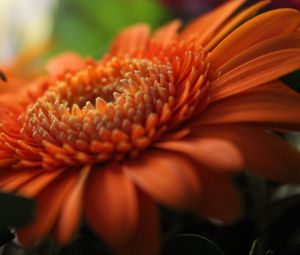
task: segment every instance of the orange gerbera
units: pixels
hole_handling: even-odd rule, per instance
[[[148,25],[140,24],[127,28],[118,35],[107,55],[99,61],[83,60],[77,54],[67,53],[49,62],[48,67],[48,76],[36,81],[20,94],[20,102],[11,103],[0,111],[1,121],[0,188],[5,191],[11,191],[37,199],[38,205],[36,219],[31,225],[17,232],[22,243],[28,246],[34,245],[49,235],[59,243],[66,244],[74,235],[83,217],[93,230],[118,254],[157,254],[159,250],[159,226],[155,201],[168,207],[228,222],[238,219],[243,214],[243,203],[238,190],[230,178],[231,174],[245,169],[274,181],[300,182],[300,154],[286,143],[265,130],[300,130],[300,96],[282,83],[278,78],[300,67],[300,36],[299,32],[300,16],[297,10],[281,9],[267,12],[241,24],[270,1],[261,1],[233,17],[233,13],[246,1],[231,1],[194,21],[179,33],[180,21],[176,20],[162,27],[150,35]],[[12,98],[8,90],[2,97]]]

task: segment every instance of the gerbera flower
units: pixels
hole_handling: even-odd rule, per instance
[[[286,143],[273,135],[270,130],[300,130],[300,96],[282,83],[278,78],[300,67],[300,37],[299,32],[300,14],[294,9],[281,9],[268,12],[244,22],[270,1],[262,1],[238,14],[232,15],[245,1],[238,0],[229,2],[217,9],[197,19],[179,32],[180,21],[176,20],[158,29],[151,36],[147,25],[140,24],[127,28],[118,35],[108,53],[99,61],[85,60],[72,53],[67,53],[50,61],[48,65],[48,76],[36,81],[4,109],[0,109],[1,121],[1,165],[0,186],[2,190],[15,192],[36,199],[38,204],[36,220],[31,224],[17,232],[22,243],[27,246],[35,245],[48,235],[63,245],[71,241],[83,217],[94,232],[108,244],[118,254],[157,254],[159,250],[159,225],[155,202],[177,210],[185,211],[226,222],[233,222],[243,215],[244,207],[240,194],[230,177],[232,173],[246,170],[274,181],[300,182],[300,154]],[[10,92],[6,97],[11,100]]]

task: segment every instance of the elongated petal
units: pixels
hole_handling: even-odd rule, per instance
[[[26,247],[30,247],[35,245],[48,235],[53,225],[56,220],[62,206],[67,195],[73,188],[77,178],[76,174],[72,173],[72,175],[65,176],[63,179],[55,181],[51,184],[45,189],[36,197],[37,203],[37,214],[34,222],[27,227],[18,230],[17,235],[21,243]]]
[[[0,167],[1,169],[6,168],[8,168],[18,161],[17,159],[11,158],[5,158],[5,156],[3,157],[1,157],[0,163]],[[8,154],[7,156],[12,156]]]
[[[120,54],[128,54],[133,53],[139,50],[143,50],[146,46],[148,44],[149,36],[150,31],[148,25],[144,24],[136,24],[125,29],[119,33],[112,45],[111,50],[111,54],[119,55]]]
[[[195,212],[201,216],[203,216],[219,220],[226,223],[231,223],[241,218],[244,213],[244,203],[242,200],[240,192],[232,181],[228,176],[213,171],[209,171],[199,167],[202,180],[203,180],[203,201]]]
[[[181,152],[189,156],[210,168],[217,171],[238,171],[242,169],[244,165],[243,158],[235,144],[227,140],[223,139],[216,138],[198,137],[194,137],[181,140],[173,141],[168,141],[156,144],[157,147],[173,151]]]
[[[36,176],[25,183],[19,187],[18,186],[17,193],[23,196],[31,197],[35,197],[40,191],[46,187],[56,178],[60,175],[61,175],[61,172],[59,171],[49,171],[45,172],[44,170],[44,172]]]
[[[198,178],[201,178],[203,193],[201,196],[201,200],[192,211],[198,215],[217,219],[229,223],[234,221],[240,218],[244,211],[244,206],[239,192],[235,185],[232,182],[229,177],[217,172],[212,171],[206,168],[201,164],[194,165],[197,169]],[[202,155],[201,160],[211,166],[220,168],[216,170],[221,171],[220,167],[229,172],[229,167],[237,167],[241,166],[239,151],[237,151],[237,147],[232,143],[223,139],[206,138],[202,139],[199,136],[194,138],[199,141],[195,150],[191,149],[197,142],[189,144],[180,144],[183,149],[176,147],[176,151],[184,152],[198,161],[196,151],[199,147],[199,154],[204,151],[208,154]],[[220,155],[223,151],[224,157],[230,157],[225,159]],[[213,162],[213,157],[216,156],[214,159],[216,161],[220,160],[222,162]],[[163,147],[170,147],[165,142]],[[213,151],[213,149],[218,149],[221,151]],[[171,142],[173,147],[175,142]],[[205,150],[205,146],[209,147],[205,151]],[[238,159],[234,158],[238,154]],[[210,158],[205,160],[205,156]],[[240,169],[242,168],[235,168],[235,170]],[[234,162],[230,162],[231,159]]]
[[[198,203],[201,196],[201,183],[199,178],[193,165],[184,157],[175,153],[161,150],[156,151],[149,151],[138,158],[138,159],[124,165],[124,168],[129,177],[143,190],[149,194],[155,200],[167,206],[183,210],[189,210],[195,206]]]
[[[247,91],[250,92],[260,92],[265,93],[263,92],[271,93],[275,93],[286,94],[299,97],[299,96],[298,92],[290,88],[290,87],[280,80],[275,80],[261,85],[251,89]]]
[[[244,50],[258,43],[271,38],[274,37],[294,32],[298,28],[300,21],[300,16],[297,10],[290,9],[280,9],[267,12],[256,17],[250,20],[242,25],[232,33],[228,36],[212,51],[208,59],[211,65],[210,67],[212,71],[216,71],[220,67],[226,62]]]
[[[300,130],[300,98],[297,94],[295,96],[269,92],[263,93],[253,93],[245,94],[223,100],[208,107],[198,121],[198,124],[202,125],[211,124],[234,123],[251,123],[272,128],[284,128],[292,130]]]
[[[72,238],[75,234],[81,220],[83,206],[84,188],[90,171],[90,167],[88,166],[81,170],[80,176],[78,176],[77,182],[72,190],[66,198],[59,215],[54,230],[54,238],[61,244],[67,244]]]
[[[219,100],[226,97],[234,95],[238,93],[242,92],[273,80],[300,68],[300,49],[288,49],[270,53],[257,58],[242,65],[236,68],[222,76],[211,84],[212,94],[212,100]]]
[[[30,169],[31,170],[22,170],[24,171],[16,170],[12,170],[2,175],[0,181],[0,188],[2,191],[11,192],[15,191],[18,187],[22,185],[28,181],[32,179],[36,176],[40,174],[39,171]]]
[[[272,1],[267,0],[265,1],[260,1],[257,3],[242,11],[235,16],[222,28],[221,29],[208,43],[205,47],[205,49],[209,51],[210,50],[217,45],[217,43],[221,41],[222,39],[239,25],[250,17],[252,16],[258,11],[264,7]]]
[[[183,38],[192,35],[197,35],[197,40],[196,38],[197,43],[201,44],[207,40],[232,14],[236,10],[246,1],[243,0],[234,0],[224,4],[220,7],[215,10],[210,12],[205,15],[203,15],[191,23],[182,31],[181,35]]]
[[[236,145],[244,159],[244,169],[245,169],[258,175],[274,181],[296,183],[300,182],[300,153],[286,142],[270,134],[258,129],[252,127],[233,125],[217,125],[215,126],[199,127],[196,132],[197,136],[202,137],[214,137],[226,139]]]
[[[146,195],[140,191],[138,192],[139,210],[139,216],[138,227],[134,235],[125,245],[121,246],[115,248],[117,255],[158,255],[160,248],[160,230],[158,212],[156,204]]]
[[[227,73],[237,67],[258,57],[273,52],[286,49],[293,49],[300,48],[300,34],[296,33],[294,34],[284,35],[269,39],[255,45],[245,50],[224,64],[217,72],[223,75]]]
[[[113,246],[121,245],[127,242],[132,236],[137,228],[138,214],[138,208],[136,191],[132,183],[123,172],[120,166],[116,164],[106,165],[105,169],[93,169],[88,179],[85,197],[85,213],[88,222],[93,231],[109,244]]]
[[[84,68],[85,64],[84,60],[77,54],[72,52],[67,52],[69,53],[64,53],[50,60],[47,65],[47,70],[49,74],[50,75],[54,77],[69,71],[76,71],[81,69]]]
[[[50,40],[46,40],[48,41],[41,42],[23,50],[20,54],[16,55],[16,57],[13,62],[11,68],[11,70],[17,74],[18,72],[22,72],[23,69],[24,71],[24,66],[28,66],[29,65],[35,61],[41,58],[41,56],[45,56],[53,47],[54,46],[52,41]]]
[[[153,35],[152,38],[153,41],[157,41],[163,44],[164,46],[168,44],[171,40],[176,38],[177,36],[177,32],[181,25],[181,21],[179,20],[174,20],[156,30]]]

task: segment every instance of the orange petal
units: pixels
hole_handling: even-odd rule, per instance
[[[17,169],[19,170],[12,170],[8,172],[3,173],[3,174],[0,178],[0,189],[3,191],[10,192],[15,191],[18,187],[22,185],[28,181],[32,179],[36,176],[40,174],[40,171],[36,170],[31,170],[33,169],[27,170],[21,170]]]
[[[189,210],[194,207],[200,201],[201,193],[201,182],[197,175],[196,170],[189,160],[183,156],[175,153],[161,150],[155,151],[147,151],[137,159],[125,164],[124,168],[129,177],[143,190],[149,194],[153,198],[157,201],[167,206],[183,210]]]
[[[41,173],[28,181],[19,187],[18,186],[17,193],[23,196],[30,197],[34,197],[44,188],[51,182],[60,175],[63,173],[60,171],[43,171],[43,173]]]
[[[44,238],[48,235],[55,222],[64,202],[66,197],[75,185],[77,177],[76,174],[72,173],[59,180],[57,180],[51,184],[45,189],[36,197],[37,203],[37,214],[34,222],[27,227],[19,229],[17,232],[17,235],[21,243],[26,247],[31,247],[35,245]]]
[[[137,24],[129,27],[120,32],[113,43],[112,44],[111,50],[111,54],[115,55],[124,54],[130,54],[140,50],[143,50],[147,46],[149,39],[150,30],[147,24]]]
[[[216,138],[198,137],[189,138],[182,140],[172,141],[168,141],[156,144],[157,147],[173,151],[181,152],[189,156],[198,161],[209,168],[218,171],[238,171],[242,169],[244,165],[243,158],[238,149],[236,145],[227,140],[223,139]]]
[[[166,45],[173,39],[176,38],[178,29],[179,29],[182,23],[181,24],[181,20],[177,19],[178,20],[174,20],[161,27],[154,32],[152,36],[152,40],[160,42],[165,46]]]
[[[271,38],[274,37],[294,32],[298,28],[300,21],[300,16],[298,11],[291,9],[280,9],[276,10],[270,11],[255,17],[242,25],[227,37],[213,50],[207,60],[210,62],[210,70],[215,71],[230,59],[238,54],[244,50],[258,43]]]
[[[72,52],[68,52],[60,55],[50,60],[47,65],[47,70],[49,74],[53,77],[57,77],[59,75],[69,71],[76,71],[81,69],[85,67],[85,63],[83,59],[77,54]]]
[[[270,0],[266,0],[264,1],[260,1],[257,3],[242,11],[232,18],[209,42],[205,47],[205,49],[209,51],[218,43],[228,34],[246,20],[264,7],[271,2]]]
[[[283,82],[280,80],[275,80],[270,82],[269,82],[249,90],[248,92],[260,92],[265,93],[263,92],[272,93],[282,93],[294,96],[299,96],[298,92],[292,89]]]
[[[232,97],[210,105],[202,115],[197,122],[200,125],[230,123],[253,123],[276,129],[283,128],[291,130],[300,130],[300,98],[297,94],[295,96],[277,93],[267,92],[254,93],[244,94],[237,97]]]
[[[197,43],[201,44],[211,37],[216,30],[231,16],[233,12],[237,10],[242,4],[246,2],[245,0],[232,0],[234,1],[229,1],[213,11],[209,12],[206,14],[201,16],[197,19],[189,24],[181,33],[181,37],[186,38],[184,37],[190,36],[194,34],[198,36],[196,38]]]
[[[67,244],[71,240],[75,233],[79,225],[81,218],[82,214],[83,202],[83,194],[86,181],[88,177],[90,171],[90,167],[88,166],[81,170],[80,176],[78,178],[77,182],[74,187],[66,198],[59,215],[56,224],[54,231],[54,237],[57,242],[61,244]]]
[[[300,49],[288,49],[274,52],[264,55],[246,63],[238,67],[227,73],[211,83],[212,97],[213,101],[230,96],[242,92],[273,80],[300,68]]]
[[[116,246],[124,244],[131,238],[137,227],[138,215],[138,205],[136,191],[133,185],[126,175],[123,172],[120,165],[116,164],[111,164],[102,169],[93,169],[88,179],[85,197],[85,212],[87,220],[92,229],[105,241],[112,246]]]
[[[1,154],[0,164],[0,168],[6,168],[6,169],[13,165],[14,164],[18,161],[18,159],[12,158],[6,158],[6,159],[2,157],[2,156]],[[11,155],[6,155],[9,156]]]
[[[233,182],[226,176],[216,172],[212,171],[207,171],[200,167],[201,171],[200,170],[201,177],[203,181],[203,199],[197,210],[195,212],[200,215],[210,218],[216,219],[226,223],[230,223],[235,221],[241,218],[244,213],[244,205],[239,191]]]
[[[280,36],[266,40],[251,47],[245,50],[225,63],[221,68],[216,71],[222,75],[223,75],[243,64],[263,55],[280,50],[296,48],[300,48],[300,34],[291,34],[287,35]]]
[[[26,67],[33,63],[35,61],[41,59],[41,56],[45,56],[47,52],[49,52],[53,47],[54,46],[52,41],[45,41],[43,42],[38,44],[30,47],[29,48],[24,50],[19,54],[17,55],[12,64],[10,68],[11,71],[16,73],[24,71],[24,67]]]
[[[252,127],[229,125],[219,125],[213,126],[199,127],[196,132],[198,137],[215,137],[225,139],[235,144],[243,156],[245,164],[244,168],[249,171],[273,181],[298,183],[300,180],[300,153],[286,142],[261,130]]]
[[[154,202],[147,196],[140,191],[138,192],[139,208],[139,216],[138,227],[132,239],[128,241],[125,245],[115,248],[117,255],[158,255],[160,248],[160,230],[158,212],[157,208]]]

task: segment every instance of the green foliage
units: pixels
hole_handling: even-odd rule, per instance
[[[1,211],[0,224],[0,228],[3,229],[7,227],[15,227],[23,225],[31,221],[33,217],[34,213],[34,201],[33,201],[29,199],[17,196],[12,194],[6,193],[0,193],[0,205]]]
[[[169,14],[156,0],[112,0],[106,1],[102,0],[98,1],[88,0],[61,0],[57,12],[55,20],[56,22],[54,29],[54,39],[57,45],[56,52],[67,50],[74,50],[84,55],[91,55],[97,57],[104,53],[113,37],[123,28],[133,23],[146,22],[153,28],[157,27],[170,18]]]

